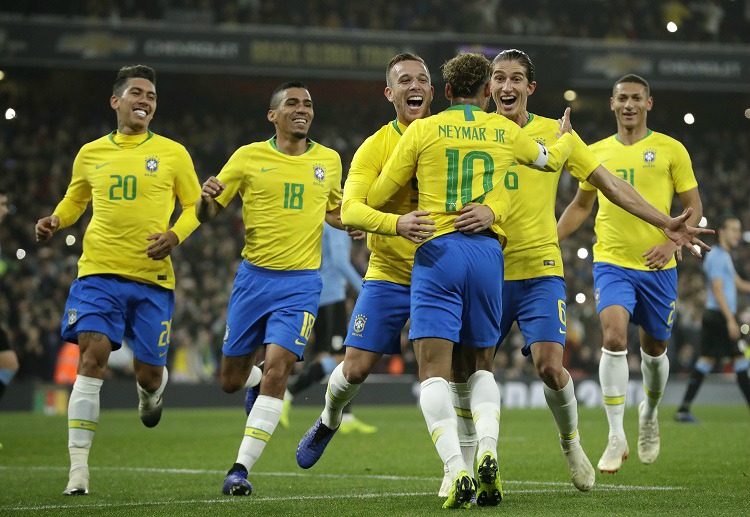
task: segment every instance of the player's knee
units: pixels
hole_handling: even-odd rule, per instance
[[[351,364],[347,361],[344,361],[343,374],[347,382],[351,384],[362,384],[367,378],[369,376],[370,370],[367,365],[355,363]]]
[[[233,393],[239,390],[244,387],[244,383],[238,378],[226,375],[221,375],[221,387],[224,392],[229,393]]]
[[[627,350],[627,335],[622,333],[616,332],[605,332],[604,337],[603,344],[605,349],[615,352],[619,352]]]
[[[83,354],[79,360],[79,368],[78,373],[88,377],[103,378],[106,371],[106,362],[103,362],[97,357],[92,354]]]
[[[537,365],[537,373],[541,380],[548,386],[553,387],[559,390],[565,386],[560,386],[563,375],[563,365],[552,362],[544,362]]]

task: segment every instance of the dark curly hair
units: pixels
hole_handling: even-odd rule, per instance
[[[143,65],[134,65],[132,66],[125,66],[120,69],[113,85],[113,95],[120,97],[123,95],[123,90],[132,78],[143,78],[155,85],[156,83],[156,73],[153,68]]]
[[[442,65],[443,77],[446,83],[450,84],[451,90],[454,97],[473,97],[477,95],[482,87],[489,82],[491,71],[491,67],[490,63],[485,56],[475,53],[463,53],[449,60]]]

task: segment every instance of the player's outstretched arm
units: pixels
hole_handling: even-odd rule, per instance
[[[695,228],[686,223],[693,213],[693,207],[688,207],[681,215],[675,218],[670,217],[667,222],[663,230],[666,236],[680,248],[677,251],[678,260],[682,258],[681,247],[686,245],[693,256],[702,257],[700,249],[710,251],[710,247],[696,236],[700,234],[713,234],[715,230],[704,228]]]
[[[202,223],[211,220],[216,217],[223,207],[215,199],[225,190],[226,185],[218,181],[217,177],[211,176],[203,185],[201,191],[201,197],[196,204],[196,218]]]
[[[590,214],[593,208],[593,205],[596,199],[596,191],[582,190],[580,186],[574,198],[565,210],[558,221],[557,228],[558,240],[561,241],[569,235],[576,231]]]
[[[60,221],[59,217],[55,215],[51,215],[38,220],[35,226],[35,234],[37,242],[44,242],[50,239],[55,231],[59,229]]]

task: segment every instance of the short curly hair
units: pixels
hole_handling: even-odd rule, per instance
[[[491,64],[485,56],[475,53],[463,53],[447,61],[442,65],[443,77],[446,83],[450,84],[451,90],[454,97],[472,97],[478,94],[480,90],[485,84],[489,82],[491,73]]]

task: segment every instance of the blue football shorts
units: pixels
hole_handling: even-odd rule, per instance
[[[652,337],[659,340],[666,340],[670,339],[676,308],[677,286],[677,276],[676,267],[664,270],[644,271],[626,268],[603,262],[596,262],[593,267],[594,285],[594,294],[598,312],[611,305],[619,305],[627,309],[631,316],[631,321],[640,326]]]
[[[501,333],[498,348],[510,332],[513,322],[516,321],[526,343],[522,350],[524,356],[530,355],[532,344],[538,342],[556,342],[564,346],[566,338],[566,288],[564,278],[557,276],[545,276],[531,279],[505,281],[503,288],[503,307],[501,323]]]
[[[132,281],[117,275],[106,274],[85,276],[75,280],[71,286],[62,321],[61,334],[63,340],[78,344],[78,334],[85,332],[97,332],[106,335],[112,343],[112,350],[121,348],[123,339],[132,350],[134,356],[139,360],[149,365],[162,366],[166,364],[171,332],[171,322],[174,309],[174,291],[160,286]]]
[[[434,238],[417,248],[412,276],[410,339],[439,338],[479,348],[496,346],[500,333],[499,325],[502,306],[502,285],[504,261],[501,245],[497,239],[487,236],[454,232]]]
[[[401,353],[401,332],[410,316],[410,286],[379,280],[366,280],[358,297],[353,310],[344,344],[346,346],[382,354],[392,355]]]
[[[322,284],[318,270],[300,270],[286,271],[272,270],[260,267],[243,260],[237,271],[227,311],[227,319],[222,351],[225,356],[240,356],[249,354],[265,344],[274,344],[284,347],[302,359],[304,349],[313,328],[317,314]]]

